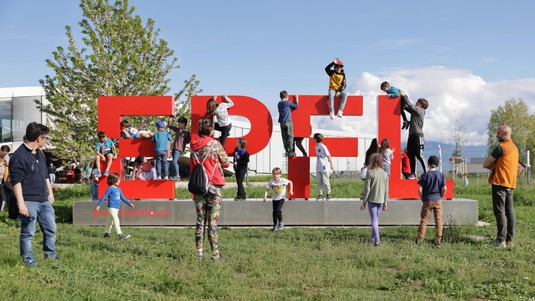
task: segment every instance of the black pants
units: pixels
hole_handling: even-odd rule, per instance
[[[294,142],[298,149],[302,152],[303,156],[305,156],[306,158],[307,154],[306,151],[303,146],[302,143],[304,139],[303,137],[294,137]]]
[[[515,211],[513,205],[513,201],[514,189],[506,187],[496,185],[492,185],[492,189],[493,211],[496,219],[497,225],[497,238],[500,242],[505,241],[507,242],[512,241],[515,233],[516,223],[516,218]]]
[[[282,208],[285,201],[286,200],[283,199],[279,200],[274,200],[272,201],[273,209],[273,214],[272,212],[273,218],[273,224],[276,225],[280,224],[282,221],[283,220],[282,215]]]
[[[420,161],[424,174],[426,171],[426,167],[425,162],[423,158],[424,146],[424,137],[413,135],[408,137],[407,148],[407,155],[409,159],[410,163],[411,172],[416,176],[416,158]]]
[[[246,194],[244,188],[243,182],[248,169],[247,165],[240,167],[235,170],[236,179],[238,191],[237,192],[237,198],[240,199],[246,199]]]
[[[225,148],[226,140],[230,133],[231,127],[232,129],[232,124],[230,124],[226,126],[221,126],[217,123],[215,123],[214,128],[216,130],[221,132],[221,134],[219,138],[219,140],[224,149]]]

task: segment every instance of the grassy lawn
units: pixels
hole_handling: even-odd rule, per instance
[[[38,266],[30,269],[24,266],[18,254],[18,221],[8,220],[5,212],[0,214],[0,300],[314,300],[535,300],[535,294],[535,187],[528,185],[520,186],[515,193],[515,206],[518,222],[515,248],[499,249],[488,245],[496,231],[490,196],[490,186],[475,178],[468,187],[456,186],[455,196],[479,200],[479,219],[492,224],[485,227],[465,226],[447,227],[444,232],[444,244],[442,249],[433,249],[429,243],[419,247],[414,243],[417,227],[381,227],[382,246],[377,248],[367,243],[371,231],[369,227],[288,228],[274,233],[265,228],[222,228],[220,232],[220,249],[226,261],[214,263],[207,258],[198,261],[195,257],[193,228],[122,228],[133,237],[125,241],[102,238],[103,227],[77,226],[71,224],[70,212],[73,201],[90,197],[87,188],[80,186],[58,191],[56,208],[58,224],[57,251],[61,257],[61,261],[44,261],[40,249],[41,234],[38,230],[33,244]],[[333,197],[357,196],[362,185],[361,181],[336,179],[333,186]],[[248,197],[262,197],[263,187],[247,189]],[[236,189],[227,189],[224,197],[234,197]],[[480,241],[469,238],[468,234],[489,238]],[[435,231],[432,226],[427,234],[430,243]],[[177,197],[188,194],[179,190]]]

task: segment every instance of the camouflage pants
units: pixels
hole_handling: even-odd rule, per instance
[[[207,224],[208,227],[208,237],[212,251],[213,256],[219,256],[218,241],[218,222],[221,206],[222,190],[222,186],[216,186],[210,185],[208,194],[202,195],[195,195],[194,198],[197,216],[196,224],[195,239],[197,251],[202,252],[204,241],[204,229]]]

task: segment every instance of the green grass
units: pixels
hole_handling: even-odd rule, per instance
[[[40,266],[28,268],[23,265],[18,254],[18,222],[8,220],[5,213],[0,213],[0,300],[312,300],[535,300],[535,261],[532,253],[535,248],[535,209],[533,205],[534,187],[526,185],[518,188],[515,193],[516,210],[518,222],[516,245],[513,249],[499,249],[487,245],[496,232],[490,197],[490,187],[482,182],[471,181],[471,187],[456,186],[455,196],[479,200],[480,219],[493,224],[486,227],[464,226],[447,227],[444,232],[444,247],[436,251],[427,243],[420,248],[413,243],[417,227],[381,227],[382,247],[376,248],[366,243],[372,231],[367,227],[288,228],[274,233],[265,228],[222,228],[220,232],[220,248],[227,261],[214,263],[207,258],[199,262],[195,257],[193,228],[122,228],[133,236],[128,240],[119,242],[114,235],[108,240],[102,239],[103,227],[77,226],[70,223],[70,209],[74,200],[87,198],[89,194],[85,187],[79,186],[57,192],[58,237],[57,246],[61,261],[43,261],[40,250],[41,232],[37,232],[33,245]],[[357,195],[362,185],[361,181],[336,180],[333,186],[333,197]],[[248,197],[260,197],[263,187],[248,190]],[[466,234],[488,237],[485,241],[471,240]],[[225,197],[233,197],[236,192],[229,189],[225,191]],[[427,237],[433,237],[434,229],[429,227]]]

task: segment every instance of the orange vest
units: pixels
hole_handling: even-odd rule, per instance
[[[490,184],[495,185],[511,188],[516,188],[516,183],[518,170],[519,158],[519,153],[517,148],[511,139],[509,139],[499,144],[503,151],[503,155],[496,159],[494,166],[495,166],[490,179]]]

